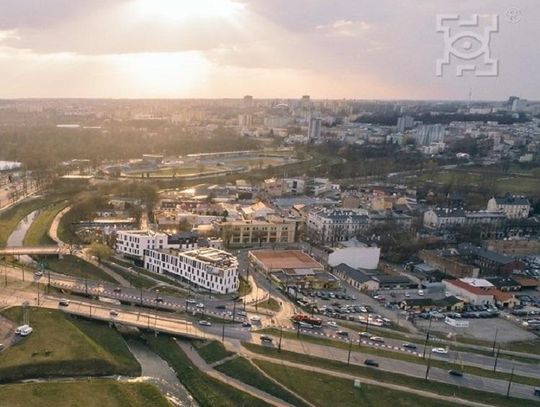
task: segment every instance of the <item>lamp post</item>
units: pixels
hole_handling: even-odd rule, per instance
[[[430,316],[428,330],[426,334],[426,337],[424,345],[423,355],[423,359],[425,359],[427,347],[429,339],[431,327],[432,322],[432,318],[430,314]]]

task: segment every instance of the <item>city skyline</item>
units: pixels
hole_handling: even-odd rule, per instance
[[[207,0],[195,2],[164,0],[75,1],[55,0],[39,4],[29,1],[5,1],[0,8],[0,98],[238,98],[250,93],[257,98],[297,98],[307,93],[314,99],[439,100],[467,100],[471,90],[473,100],[505,100],[510,94],[531,100],[540,100],[538,55],[532,51],[540,30],[534,23],[539,12],[532,1],[522,0],[510,5],[502,1],[478,1],[473,7],[465,2],[440,1],[399,4],[388,0],[376,3],[367,1],[300,1],[296,3],[229,0]],[[436,16],[447,13],[493,15],[499,16],[499,28],[490,45],[493,56],[499,60],[499,73],[493,77],[476,77],[472,72],[458,78],[449,70],[441,78],[435,75],[435,61],[442,56],[444,44],[441,34],[436,32]],[[518,18],[511,19],[508,10],[518,12]]]

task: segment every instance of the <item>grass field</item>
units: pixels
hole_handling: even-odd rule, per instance
[[[248,360],[242,357],[238,357],[228,361],[223,364],[216,367],[217,370],[244,383],[245,383],[298,407],[304,407],[308,405],[297,397],[265,376]]]
[[[206,362],[210,364],[216,362],[234,354],[226,350],[222,343],[215,340],[210,342],[194,341],[194,345],[196,350],[199,354]]]
[[[450,369],[456,369],[461,370],[465,373],[486,377],[504,380],[508,380],[511,373],[499,372],[493,372],[493,370],[480,368],[475,366],[465,365],[462,368],[460,364],[451,363],[441,360],[431,359],[431,366],[449,370]],[[368,346],[359,346],[356,343],[355,348],[360,348],[362,352],[382,357],[390,358],[425,365],[426,361],[418,357],[408,353],[390,351]],[[283,338],[290,339],[298,339],[305,342],[321,345],[334,347],[345,350],[349,349],[348,342],[332,340],[331,339],[302,334],[297,337],[296,333],[290,332],[282,332]],[[535,386],[540,386],[540,380],[530,377],[513,375],[513,381],[524,384]],[[280,331],[274,328],[260,330],[259,332],[264,332],[275,335],[280,335]]]
[[[507,398],[499,394],[478,391],[445,383],[438,382],[424,379],[357,365],[348,365],[344,362],[317,357],[307,355],[283,350],[280,352],[276,349],[248,343],[243,343],[244,347],[253,352],[279,359],[310,366],[314,366],[328,370],[336,371],[376,380],[380,382],[397,384],[411,388],[428,391],[437,394],[448,396],[459,394],[461,398],[482,403],[489,405],[505,407],[522,407],[524,400],[515,398]],[[540,403],[535,403],[530,406],[540,406]]]
[[[106,266],[113,270],[113,271],[129,281],[132,286],[138,288],[142,288],[147,289],[155,286],[159,284],[142,274],[138,273],[134,273],[127,271],[122,267],[112,262],[105,262]]]
[[[387,406],[398,407],[415,407],[419,406],[428,407],[444,407],[457,406],[460,405],[388,389],[384,387],[362,384],[361,388],[354,388],[352,380],[344,379],[290,367],[265,361],[257,360],[253,362],[272,377],[316,406],[325,407],[330,405],[344,407],[370,406],[383,407]]]
[[[66,255],[61,259],[54,257],[46,257],[45,260],[48,269],[55,272],[79,278],[86,278],[90,280],[101,280],[114,283],[117,283],[115,279],[96,266],[84,260],[72,255]]]
[[[140,407],[166,407],[171,406],[155,386],[145,383],[123,383],[111,380],[92,380],[90,381],[64,382],[11,384],[0,386],[0,407],[33,407],[44,406],[67,407]]]
[[[57,214],[69,204],[68,201],[59,201],[61,202],[54,203],[42,209],[42,210],[34,220],[26,234],[23,241],[25,246],[52,245],[56,243],[48,236],[48,232],[53,221]]]
[[[540,189],[540,177],[534,177],[503,174],[479,169],[466,170],[462,169],[455,170],[441,171],[431,174],[424,174],[411,181],[416,184],[429,183],[433,183],[441,185],[465,185],[473,187],[484,187],[490,189],[492,193],[499,194],[511,193],[514,194],[521,194],[531,196],[538,196]]]
[[[276,311],[276,312],[280,310],[280,306],[278,301],[273,298],[269,298],[268,300],[261,302],[257,304],[258,307],[268,309],[272,311]]]
[[[71,320],[58,310],[30,308],[30,323],[34,330],[33,333],[17,344],[6,349],[0,359],[0,380],[6,382],[30,378],[53,377],[89,376],[100,376],[118,374],[134,376],[140,374],[140,367],[129,351],[122,337],[108,326],[87,322]],[[18,324],[22,324],[22,308],[15,307],[2,311],[3,315]]]
[[[179,379],[193,396],[201,407],[237,407],[241,406],[250,407],[269,407],[269,405],[263,401],[253,397],[206,375],[193,365],[189,359],[171,337],[163,335],[156,337],[152,335],[144,335],[143,337],[150,349],[166,360],[175,371]]]
[[[240,276],[239,279],[239,288],[238,292],[239,296],[245,296],[249,294],[252,290],[251,284],[245,278]]]

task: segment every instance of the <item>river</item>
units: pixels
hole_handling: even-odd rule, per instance
[[[19,246],[23,246],[23,241],[26,234],[28,230],[39,213],[40,211],[39,209],[30,213],[20,221],[15,230],[11,234],[8,238],[7,243],[7,247]],[[26,255],[21,255],[19,260],[21,263],[30,264],[35,262],[31,257]]]
[[[169,401],[176,407],[198,407],[198,405],[191,395],[178,379],[173,369],[168,365],[166,361],[153,352],[146,345],[134,340],[128,340],[128,347],[139,363],[142,369],[141,376],[129,381],[139,381],[148,382],[154,384]]]

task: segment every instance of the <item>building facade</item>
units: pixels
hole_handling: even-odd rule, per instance
[[[358,234],[368,226],[369,220],[366,210],[355,210],[349,209],[337,208],[335,209],[319,209],[309,212],[307,220],[307,226],[308,236],[312,239],[321,243],[345,241]]]
[[[186,250],[196,248],[197,246],[197,235],[192,233],[171,235],[164,233],[147,230],[126,230],[117,232],[116,251],[125,256],[139,260],[143,260],[145,249],[166,249],[173,248]]]
[[[183,251],[172,249],[146,249],[144,252],[144,267],[150,271],[162,274],[170,274],[199,287],[216,293],[225,294],[237,291],[239,286],[238,261],[232,254],[222,250],[211,248],[203,248],[193,250]]]

